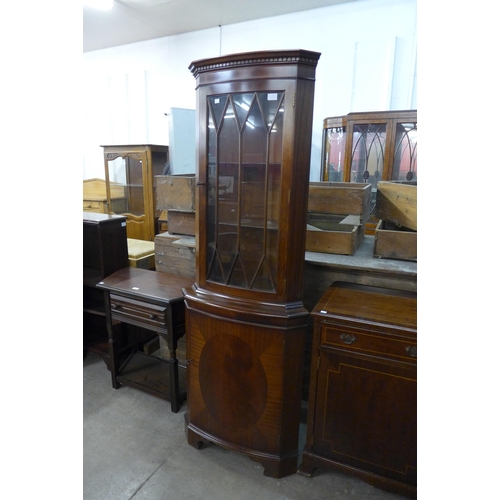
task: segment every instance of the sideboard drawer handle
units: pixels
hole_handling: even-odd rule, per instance
[[[154,320],[156,319],[156,315],[154,314],[149,314],[149,319]]]
[[[409,356],[416,358],[417,356],[417,346],[411,345],[413,346],[407,346],[405,349],[405,350]]]
[[[351,334],[341,334],[340,337],[343,342],[350,345],[351,344],[353,343],[357,340],[356,336],[355,336]]]

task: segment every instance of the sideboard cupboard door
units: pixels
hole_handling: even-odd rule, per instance
[[[314,319],[313,348],[308,417],[307,440],[299,473],[310,476],[316,467],[329,467],[355,474],[375,486],[412,497],[416,496],[417,466],[417,343],[416,320],[417,301],[415,293],[338,282],[330,287],[311,314]]]
[[[244,453],[264,466],[264,475],[280,477],[297,471],[303,355],[308,313],[302,302],[304,262],[315,71],[320,54],[302,50],[245,53],[192,62],[190,68],[196,79],[197,92],[198,140],[197,180],[198,190],[196,216],[198,234],[196,284],[184,293],[187,310],[188,408],[186,416],[188,442],[194,446],[210,442]]]

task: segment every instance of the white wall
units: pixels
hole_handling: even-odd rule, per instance
[[[195,81],[188,68],[192,61],[226,54],[256,50],[303,49],[321,52],[316,74],[310,180],[319,180],[322,131],[324,118],[354,111],[369,111],[417,108],[416,68],[417,16],[417,0],[365,0],[178,35],[87,53],[83,56],[83,73],[84,77],[83,178],[104,177],[102,150],[99,145],[145,143],[168,144],[168,119],[164,114],[172,107],[195,108]]]

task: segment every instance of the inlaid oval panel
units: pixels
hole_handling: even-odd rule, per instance
[[[260,418],[265,408],[267,397],[267,383],[265,371],[259,358],[255,356],[251,346],[236,336],[228,334],[218,334],[208,340],[200,356],[200,387],[207,409],[216,421],[225,426],[235,429],[244,429],[256,424]]]

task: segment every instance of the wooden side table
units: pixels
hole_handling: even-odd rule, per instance
[[[138,268],[128,267],[119,270],[98,283],[97,287],[107,291],[105,295],[106,311],[113,387],[117,389],[122,385],[128,385],[170,401],[172,412],[178,412],[182,401],[186,398],[185,383],[181,394],[178,362],[176,354],[177,342],[185,334],[185,309],[182,289],[192,286],[194,279]],[[120,338],[124,331],[117,333],[117,329],[112,327],[117,323],[127,324],[154,331],[166,341],[169,354],[169,359],[143,353],[134,348],[127,351],[122,348],[124,344]]]

